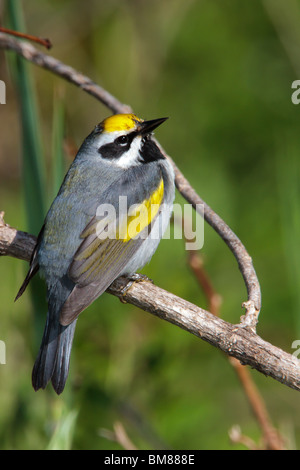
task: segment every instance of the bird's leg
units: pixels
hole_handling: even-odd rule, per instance
[[[125,286],[122,288],[121,293],[122,297],[120,297],[121,302],[126,303],[126,301],[124,297],[127,293],[134,283],[147,281],[153,283],[153,280],[149,278],[145,275],[140,273],[132,273],[134,274],[124,276],[124,279],[126,282]]]

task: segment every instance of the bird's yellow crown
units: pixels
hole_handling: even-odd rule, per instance
[[[131,129],[135,128],[136,124],[140,122],[142,122],[143,121],[134,114],[117,114],[109,117],[102,121],[101,126],[104,132],[127,131],[131,130]]]

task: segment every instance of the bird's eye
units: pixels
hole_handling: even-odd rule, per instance
[[[120,145],[126,145],[128,142],[128,136],[126,135],[122,135],[116,139],[116,142]]]

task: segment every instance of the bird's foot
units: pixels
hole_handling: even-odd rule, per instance
[[[124,279],[126,282],[125,286],[121,289],[121,293],[122,297],[120,297],[120,299],[122,303],[126,303],[126,301],[124,298],[132,286],[133,284],[147,281],[153,283],[153,280],[149,278],[145,275],[138,273],[134,273],[125,277],[124,275]]]

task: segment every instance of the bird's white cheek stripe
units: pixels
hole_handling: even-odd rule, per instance
[[[139,152],[139,151],[141,147],[141,138],[142,137],[139,136],[135,137],[128,151],[123,154],[119,159],[115,159],[111,160],[112,163],[121,168],[126,169],[137,164],[138,164]]]

